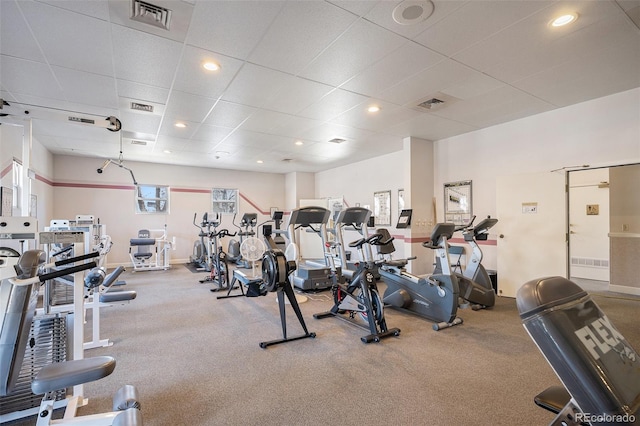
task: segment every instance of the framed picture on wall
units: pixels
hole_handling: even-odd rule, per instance
[[[375,226],[391,226],[391,190],[388,191],[380,191],[374,193],[374,208]]]
[[[472,180],[444,183],[444,202],[445,218],[446,222],[454,223],[459,225],[468,223],[472,215]]]

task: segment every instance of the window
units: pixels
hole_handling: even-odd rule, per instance
[[[215,213],[229,214],[233,214],[237,213],[238,189],[229,189],[213,188],[212,191],[212,212]]]
[[[165,186],[147,185],[136,185],[136,213],[153,214],[164,214],[168,213],[169,199],[169,187]]]
[[[21,198],[23,186],[23,167],[20,161],[13,159],[12,175],[13,195],[12,206],[15,214],[17,214],[21,207]]]

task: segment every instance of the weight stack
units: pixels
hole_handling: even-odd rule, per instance
[[[39,407],[42,396],[32,394],[30,385],[32,381],[43,366],[56,362],[65,361],[67,352],[67,337],[66,314],[48,314],[34,317],[30,331],[29,344],[26,349],[21,371],[14,390],[10,396],[0,397],[0,414],[4,420],[5,416],[9,419],[16,419],[36,414],[37,410],[32,413],[26,412],[20,416],[19,412]],[[67,391],[61,390],[54,393],[56,401],[64,399]]]

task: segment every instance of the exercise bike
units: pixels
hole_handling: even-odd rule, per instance
[[[374,234],[366,239],[362,238],[349,244],[353,248],[357,248],[365,260],[360,263],[350,282],[345,282],[343,278],[338,279],[332,253],[324,252],[329,260],[332,273],[333,285],[331,289],[334,300],[334,306],[328,311],[312,315],[317,319],[334,317],[345,320],[352,324],[368,329],[369,334],[360,338],[363,343],[379,342],[383,338],[400,335],[400,328],[388,328],[384,315],[384,306],[378,291],[374,271],[384,260],[374,261],[364,255],[363,244],[377,245],[389,243],[391,239],[382,241],[382,234]],[[368,325],[365,327],[354,321],[357,315]],[[328,243],[329,248],[336,248],[337,243]]]
[[[433,229],[430,240],[422,244],[425,248],[434,249],[442,265],[443,272],[431,275],[417,276],[409,273],[404,268],[410,259],[396,260],[380,265],[379,272],[383,280],[387,285],[383,298],[384,303],[396,308],[415,314],[435,322],[432,327],[436,331],[463,323],[463,319],[456,317],[458,305],[459,290],[457,276],[451,272],[447,241],[453,234],[455,227],[454,223],[438,223]]]
[[[473,310],[477,310],[495,306],[495,292],[490,278],[486,270],[482,264],[483,253],[477,242],[478,240],[482,241],[488,239],[488,230],[494,226],[499,220],[488,217],[473,227],[475,215],[469,223],[461,227],[457,227],[454,231],[462,231],[464,239],[471,248],[471,254],[464,270],[461,274],[455,274],[458,278],[459,296],[464,300],[470,303]],[[441,263],[437,258],[434,273],[441,273]]]
[[[215,292],[229,289],[230,282],[229,273],[229,268],[226,254],[217,240],[229,236],[235,236],[236,233],[231,234],[227,229],[222,229],[218,231],[216,228],[219,222],[213,224],[214,229],[210,232],[208,236],[210,243],[208,246],[208,271],[211,273],[203,279],[198,282],[203,283],[211,282],[214,286],[210,290],[211,292]]]

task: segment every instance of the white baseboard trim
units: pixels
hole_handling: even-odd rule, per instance
[[[640,288],[636,287],[623,286],[615,285],[609,285],[609,291],[614,292],[628,294],[640,296]]]

